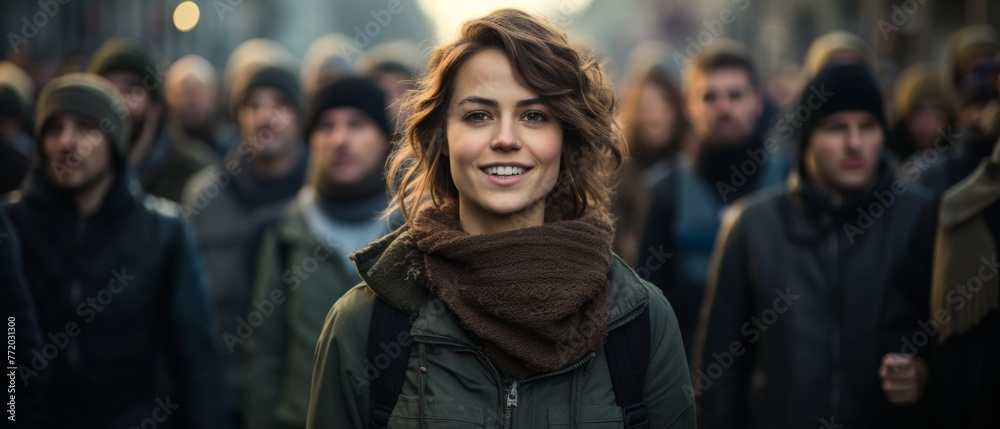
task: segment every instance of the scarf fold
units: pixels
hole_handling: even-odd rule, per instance
[[[996,144],[991,158],[985,159],[969,177],[950,188],[943,194],[940,212],[940,220],[936,232],[931,293],[930,315],[946,314],[950,323],[941,324],[939,336],[941,343],[953,336],[960,335],[978,325],[992,312],[1000,308],[1000,281],[995,274],[987,278],[983,272],[988,273],[997,257],[996,243],[983,214],[988,207],[1000,200],[1000,144]],[[963,296],[962,290],[975,290],[970,299],[962,299],[963,305],[957,306],[951,298]]]
[[[429,290],[446,304],[492,362],[505,374],[521,378],[565,368],[590,352],[602,348],[606,339],[610,288],[611,247],[613,228],[610,217],[605,212],[590,210],[578,219],[547,222],[540,226],[472,236],[461,229],[456,205],[439,208],[430,207],[420,212],[415,221],[417,246],[423,253]]]

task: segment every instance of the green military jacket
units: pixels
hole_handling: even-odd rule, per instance
[[[409,340],[413,342],[402,390],[390,419],[389,428],[624,428],[622,408],[617,407],[604,350],[596,350],[560,371],[517,381],[498,372],[442,301],[429,294],[423,284],[422,257],[409,230],[405,226],[353,255],[363,281],[337,302],[328,315],[317,347],[307,428],[369,428],[371,407],[370,381],[389,364],[387,359]],[[649,311],[651,329],[650,359],[644,396],[651,428],[695,428],[695,407],[687,364],[673,309],[657,288],[642,280],[617,257],[609,273],[611,281],[609,331],[633,321],[642,311]],[[403,338],[382,346],[386,357],[376,356],[373,362],[366,362],[370,319],[377,298],[413,316],[411,339]]]

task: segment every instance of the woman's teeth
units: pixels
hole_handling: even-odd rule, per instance
[[[492,167],[488,167],[484,169],[487,174],[501,176],[505,176],[518,175],[522,174],[526,171],[523,167],[507,166],[494,166]]]

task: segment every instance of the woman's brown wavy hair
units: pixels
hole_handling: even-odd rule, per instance
[[[465,23],[457,40],[437,47],[431,55],[426,75],[419,81],[416,89],[408,93],[403,105],[411,114],[388,161],[387,179],[392,196],[387,214],[399,210],[409,224],[427,204],[442,205],[457,202],[458,196],[446,157],[446,120],[457,74],[462,65],[475,54],[491,49],[500,49],[511,62],[514,72],[525,85],[540,96],[559,121],[563,131],[563,147],[559,178],[546,198],[545,204],[555,204],[564,219],[578,218],[589,208],[608,210],[613,193],[613,180],[628,152],[616,117],[618,108],[612,87],[598,62],[591,56],[582,54],[572,47],[566,35],[543,19],[516,9],[500,9],[480,18]]]

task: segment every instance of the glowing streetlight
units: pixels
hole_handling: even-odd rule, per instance
[[[197,4],[192,1],[184,1],[175,8],[173,15],[173,21],[176,28],[182,32],[187,32],[192,30],[197,24],[200,18],[200,10]]]

